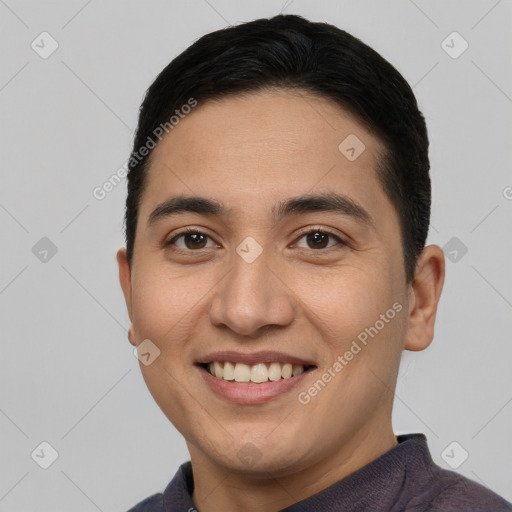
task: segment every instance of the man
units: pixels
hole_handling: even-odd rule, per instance
[[[186,439],[191,461],[183,464],[166,489],[133,507],[132,512],[167,511],[380,511],[508,511],[512,505],[481,485],[434,465],[422,433],[395,437],[391,421],[393,398],[402,350],[423,350],[432,342],[436,312],[445,274],[443,251],[436,244],[425,247],[430,217],[430,187],[427,130],[411,89],[400,74],[377,53],[352,36],[330,25],[282,15],[221,30],[202,37],[161,71],[144,98],[130,163],[126,209],[126,248],[118,251],[120,278],[130,318],[129,340],[137,349],[144,378],[157,404]]]

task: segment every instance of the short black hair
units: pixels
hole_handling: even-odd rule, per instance
[[[406,281],[412,282],[418,257],[425,245],[430,221],[431,191],[426,124],[411,87],[397,70],[377,52],[352,35],[330,24],[310,21],[298,15],[278,15],[271,18],[264,18],[214,31],[201,37],[166,66],[147,90],[140,108],[138,124],[128,165],[128,190],[125,215],[125,231],[128,262],[132,263],[139,204],[146,180],[151,149],[142,158],[139,149],[146,145],[159,126],[170,126],[169,119],[193,98],[200,105],[207,101],[274,88],[292,89],[331,100],[352,114],[373,134],[383,142],[386,151],[379,159],[377,174],[385,192],[399,215]]]

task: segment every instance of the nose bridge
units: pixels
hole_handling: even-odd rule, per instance
[[[285,286],[281,284],[269,267],[268,255],[263,252],[254,259],[244,257],[243,249],[248,247],[241,244],[233,258],[233,268],[212,299],[210,307],[210,321],[219,327],[222,323],[240,335],[249,335],[253,334],[265,325],[286,325],[293,320],[293,304]],[[249,246],[249,252],[254,249]]]

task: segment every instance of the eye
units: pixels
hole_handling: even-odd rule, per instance
[[[174,235],[171,239],[164,243],[164,247],[174,246],[178,249],[184,251],[192,251],[210,248],[218,246],[211,237],[200,231],[190,228]],[[344,246],[346,244],[339,236],[324,229],[317,228],[303,233],[296,244],[297,247],[316,250],[324,249],[328,249],[339,244]],[[305,240],[305,242],[300,241]]]
[[[302,234],[299,240],[306,239],[306,245],[300,245],[300,241],[297,245],[299,247],[308,248],[316,250],[329,248],[338,244],[346,245],[342,239],[338,236],[328,231],[321,229],[314,229]]]
[[[195,250],[208,248],[217,246],[215,242],[207,235],[199,231],[190,229],[182,232],[176,235],[164,244],[166,247],[174,245],[178,248],[184,250]],[[209,241],[211,245],[207,245]]]

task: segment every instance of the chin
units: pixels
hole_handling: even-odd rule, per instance
[[[210,439],[207,446],[202,446],[202,451],[210,458],[213,463],[224,467],[228,470],[258,478],[268,478],[270,474],[277,476],[286,476],[309,466],[310,461],[306,460],[305,444],[296,442],[297,438],[293,436],[287,436],[286,441],[278,438],[271,440],[265,437],[269,429],[265,429],[265,434],[254,436],[247,435],[242,437],[233,436],[227,443],[224,438],[220,443]]]

